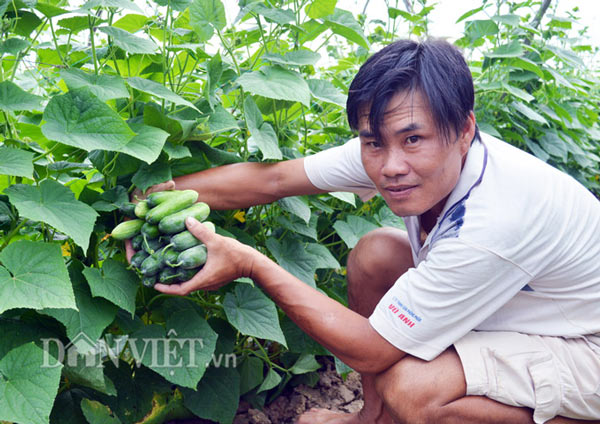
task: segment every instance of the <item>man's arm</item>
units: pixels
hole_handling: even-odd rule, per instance
[[[267,292],[270,296],[300,328],[324,346],[344,362],[359,372],[374,373],[383,371],[401,359],[406,354],[388,342],[373,329],[366,318],[347,308],[296,278],[271,260],[256,250],[233,239],[220,236],[211,232],[193,220],[193,224],[187,223],[188,229],[207,246],[208,256],[205,266],[192,280],[178,285],[167,285],[157,284],[154,288],[164,293],[185,295],[195,290],[213,290],[242,276],[250,277]]]
[[[275,163],[260,163],[250,162],[227,165],[209,169],[174,179],[176,189],[180,190],[191,189],[199,192],[199,199],[208,204],[212,209],[221,210],[236,209],[249,207],[254,205],[270,203],[284,197],[289,196],[326,193],[313,185],[308,178],[304,169],[304,157]]]

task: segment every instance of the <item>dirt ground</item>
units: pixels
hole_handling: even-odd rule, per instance
[[[325,408],[336,411],[355,412],[361,409],[363,404],[362,395],[362,389],[359,375],[355,373],[349,374],[345,381],[337,374],[333,363],[327,363],[326,368],[320,371],[320,380],[314,388],[308,386],[300,385],[284,393],[262,410],[252,409],[245,402],[241,403],[233,424],[293,424],[298,416],[304,412],[314,407]]]
[[[336,411],[355,412],[361,409],[363,405],[362,394],[362,388],[359,375],[351,372],[344,381],[337,373],[333,361],[325,359],[324,366],[319,372],[320,378],[317,384],[313,387],[302,384],[287,390],[262,410],[251,408],[247,402],[241,401],[233,424],[293,424],[302,413],[314,407],[325,408]],[[211,421],[202,420],[177,421],[177,424],[211,424]]]

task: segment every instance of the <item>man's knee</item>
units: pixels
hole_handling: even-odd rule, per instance
[[[398,422],[414,424],[441,423],[442,406],[456,399],[465,395],[464,376],[461,364],[456,353],[453,349],[449,349],[434,360],[427,362],[411,356],[407,356],[391,367],[377,376],[375,382],[376,390],[388,410]]]
[[[388,281],[392,283],[409,268],[413,266],[412,254],[406,233],[402,230],[391,228],[379,228],[364,235],[350,253],[348,258],[347,269],[349,284],[378,281]]]

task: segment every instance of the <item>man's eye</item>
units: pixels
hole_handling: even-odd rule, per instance
[[[416,143],[420,140],[420,136],[414,135],[413,136],[409,136],[406,140],[406,144],[412,144]]]
[[[381,143],[378,141],[370,141],[365,144],[370,147],[377,148],[381,146]]]

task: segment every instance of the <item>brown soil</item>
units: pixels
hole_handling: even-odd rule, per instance
[[[313,387],[302,384],[293,388],[289,388],[280,396],[261,410],[252,408],[247,402],[241,401],[233,424],[293,424],[302,413],[314,407],[351,413],[359,410],[363,407],[362,388],[359,375],[351,372],[344,381],[336,371],[332,360],[325,359],[323,368],[319,371],[320,377],[318,383]],[[186,420],[177,422],[177,424],[213,424],[206,420]]]
[[[314,388],[304,385],[300,385],[281,395],[262,410],[249,408],[248,403],[242,402],[233,424],[293,424],[300,414],[314,407],[325,408],[336,411],[355,412],[361,409],[363,405],[361,384],[359,375],[355,373],[349,374],[345,381],[338,375],[332,363],[328,362],[325,369],[320,371],[320,379]]]

